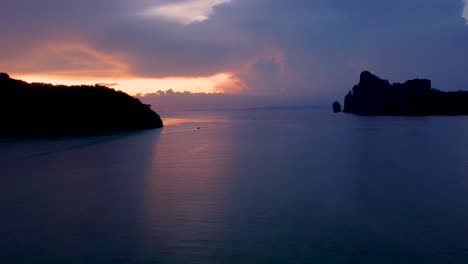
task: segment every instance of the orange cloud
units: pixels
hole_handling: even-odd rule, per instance
[[[106,54],[98,51],[79,43],[44,43],[28,53],[27,55],[17,59],[13,62],[5,62],[0,65],[4,69],[13,75],[25,76],[30,75],[41,76],[41,78],[58,78],[67,79],[81,77],[93,78],[112,77],[121,77],[127,75],[130,71],[128,65],[118,60],[118,54]]]
[[[3,62],[0,67],[6,71],[15,78],[31,82],[37,82],[70,85],[88,84],[93,85],[97,83],[104,84],[110,84],[114,88],[128,93],[132,95],[150,93],[160,90],[166,91],[170,89],[177,92],[187,91],[208,93],[225,92],[235,93],[240,90],[233,74],[229,73],[218,73],[206,76],[192,77],[177,76],[160,78],[143,77],[133,74],[130,66],[124,61],[125,54],[107,54],[79,43],[44,43],[28,54],[13,63]]]

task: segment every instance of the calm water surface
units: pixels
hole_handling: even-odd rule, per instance
[[[394,117],[359,117],[310,109],[302,110],[256,110],[178,113],[166,116],[166,129],[97,137],[0,142],[0,263],[274,263],[468,263],[468,117],[434,117],[416,118]]]

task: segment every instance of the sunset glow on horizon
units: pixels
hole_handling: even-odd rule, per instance
[[[122,91],[132,95],[152,93],[159,91],[166,91],[171,90],[175,92],[208,93],[231,92],[237,92],[231,88],[235,86],[235,77],[229,73],[220,73],[211,76],[201,77],[179,77],[157,78],[139,78],[135,77],[113,78],[99,78],[91,79],[70,77],[70,78],[48,76],[32,75],[12,74],[11,78],[20,79],[32,83],[48,83],[56,85],[93,85],[98,84]]]
[[[23,80],[32,83],[47,83],[57,85],[93,85],[98,84],[120,90],[131,95],[144,94],[171,90],[175,92],[208,93],[218,93],[222,92],[235,93],[240,91],[238,78],[235,73],[221,72],[210,74],[191,74],[187,76],[174,74],[165,76],[157,75],[153,77],[135,74],[131,60],[127,62],[125,53],[113,53],[97,49],[83,43],[45,41],[33,49],[27,58],[18,59],[16,64],[0,63],[0,68],[10,74],[12,78]]]

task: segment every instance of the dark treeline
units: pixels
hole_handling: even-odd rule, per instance
[[[431,81],[426,79],[420,79],[410,80],[404,83],[397,83],[391,84],[386,80],[381,79],[367,71],[361,73],[359,83],[346,95],[345,99],[344,112],[362,115],[406,115],[410,116],[439,115],[468,115],[468,92],[464,91],[452,92],[446,92],[431,88]]]
[[[23,81],[12,79],[5,73],[0,73],[0,135],[7,136],[66,134],[82,134],[157,128],[164,126],[160,116],[151,110],[150,106],[143,104],[137,99],[126,94],[103,86],[67,86],[36,83],[29,84]]]

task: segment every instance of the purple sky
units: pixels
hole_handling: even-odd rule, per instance
[[[353,86],[362,70],[369,70],[391,81],[397,82],[416,77],[432,79],[435,87],[444,90],[468,89],[468,26],[464,16],[468,16],[463,0],[244,0],[40,0],[16,0],[3,2],[0,11],[0,70],[19,77],[29,76],[66,82],[70,80],[125,84],[121,89],[131,93],[147,93],[171,89],[195,92],[213,91],[282,98],[310,98],[311,102],[319,102],[342,96]]]

